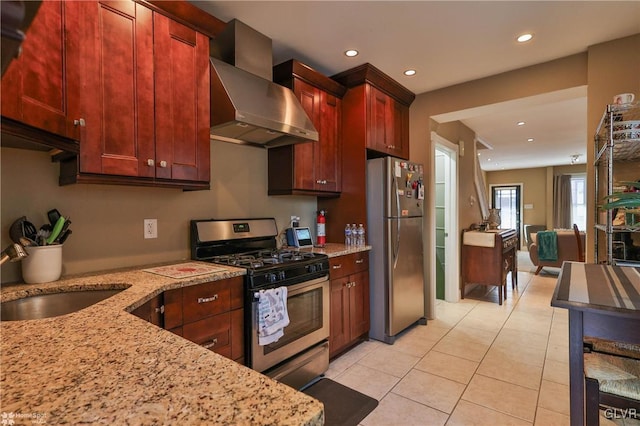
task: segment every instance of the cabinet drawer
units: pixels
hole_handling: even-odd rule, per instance
[[[228,312],[231,308],[231,303],[230,280],[222,280],[183,288],[183,323],[186,324],[224,312]]]
[[[335,257],[329,259],[330,267],[330,278],[333,279],[343,277],[358,272],[368,270],[369,266],[368,261],[368,252],[366,251]]]
[[[231,355],[230,343],[231,341],[231,317],[229,312],[210,317],[194,322],[187,324],[183,326],[183,337],[191,341],[209,349],[215,352],[221,353],[226,356],[226,350]]]

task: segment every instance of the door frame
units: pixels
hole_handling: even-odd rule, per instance
[[[489,184],[489,202],[491,207],[493,208],[493,200],[494,188],[499,187],[517,187],[519,192],[519,217],[520,217],[519,221],[520,229],[518,230],[519,240],[519,245],[518,250],[522,250],[522,242],[525,241],[524,236],[524,195],[524,184],[520,182],[521,183],[511,183]]]
[[[449,177],[445,192],[445,242],[445,302],[458,302],[460,298],[460,253],[458,233],[459,229],[458,198],[459,200],[458,167],[459,146],[432,131],[432,159],[436,157],[436,150],[444,151],[449,157]],[[435,233],[436,229],[435,212],[435,203],[433,209],[434,218],[431,231],[432,265],[436,266],[437,256],[435,248]],[[435,287],[436,281],[435,266],[430,271],[430,278],[433,285],[433,297],[435,300]],[[435,191],[435,166],[432,175],[432,191]]]

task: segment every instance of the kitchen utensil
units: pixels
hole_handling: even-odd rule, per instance
[[[19,238],[19,242],[23,247],[34,246],[38,246],[39,244],[35,241],[29,238],[23,236]]]
[[[12,262],[15,262],[24,258],[28,256],[28,254],[22,246],[18,243],[14,243],[5,249],[0,255],[0,265],[4,263],[8,260]]]
[[[28,238],[34,241],[37,237],[37,228],[30,221],[26,220],[22,221],[23,227],[23,236]]]
[[[67,218],[64,223],[62,228],[59,234],[54,240],[53,242],[55,243],[59,243],[61,238],[67,231],[68,230],[71,223],[70,219]]]
[[[53,226],[57,223],[58,219],[62,216],[58,210],[57,209],[53,209],[49,211],[48,210],[47,215],[51,226]]]
[[[68,229],[67,229],[65,233],[60,236],[59,240],[59,244],[63,244],[67,239],[68,237],[72,232],[72,230]]]
[[[55,224],[53,229],[50,235],[46,240],[47,244],[52,244],[58,236],[60,233],[63,227],[66,220],[63,216],[60,216]]]
[[[23,216],[18,219],[14,221],[10,228],[9,232],[11,240],[15,243],[19,243],[19,239],[24,236],[23,233],[23,222],[27,219],[25,218],[27,217]]]

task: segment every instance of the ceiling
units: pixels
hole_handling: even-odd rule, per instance
[[[273,39],[274,65],[294,58],[329,76],[364,63],[369,62],[412,91],[417,94],[567,56],[586,51],[589,46],[640,32],[640,2],[634,1],[470,1],[190,1],[225,22],[236,18]],[[570,155],[579,154],[579,163],[584,163],[590,139],[586,132],[586,87],[585,87],[434,117],[439,122],[459,120],[475,131],[481,140],[493,149],[481,151],[481,166],[485,171],[570,164]],[[530,42],[519,44],[514,39],[524,31],[535,34]],[[343,51],[356,48],[361,53],[354,58],[345,57]],[[409,68],[416,69],[416,75],[407,78],[402,72]],[[516,126],[517,121],[526,121],[524,126]]]

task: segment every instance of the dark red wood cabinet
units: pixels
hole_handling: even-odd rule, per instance
[[[296,60],[291,60],[274,67],[274,81],[292,89],[319,133],[319,140],[269,149],[268,195],[288,195],[292,194],[330,196],[337,196],[341,190],[342,155],[341,148],[341,119],[342,103],[341,98],[346,90],[341,85]]]
[[[369,280],[368,271],[368,252],[360,252],[347,255],[330,258],[330,335],[329,339],[330,357],[334,357],[363,339],[367,336],[370,325]]]
[[[39,129],[79,141],[79,156],[65,159],[61,162],[60,184],[77,183],[106,183],[177,187],[187,189],[209,189],[210,165],[209,36],[140,3],[132,1],[45,1],[42,5],[28,31],[22,56],[12,63],[2,79],[2,116]]]
[[[238,277],[226,279],[169,290],[151,299],[130,313],[137,316],[184,338],[240,363],[244,363],[244,314],[243,277]]]
[[[12,61],[2,78],[1,115],[48,132],[67,137],[74,137],[75,133],[68,109],[69,101],[68,97],[75,95],[67,90],[67,81],[75,77],[74,73],[67,69],[65,62],[68,48],[65,33],[69,28],[67,12],[69,3],[60,1],[47,1],[42,3],[26,34],[26,38],[22,46],[22,54]]]
[[[318,200],[318,208],[328,211],[326,229],[327,241],[343,243],[344,239],[344,228],[346,223],[362,223],[367,227],[366,196],[366,164],[367,158],[389,155],[409,159],[409,107],[414,99],[415,95],[370,64],[364,64],[331,77],[348,89],[342,100],[342,157],[345,164],[341,174],[342,190],[338,198],[323,198]]]

